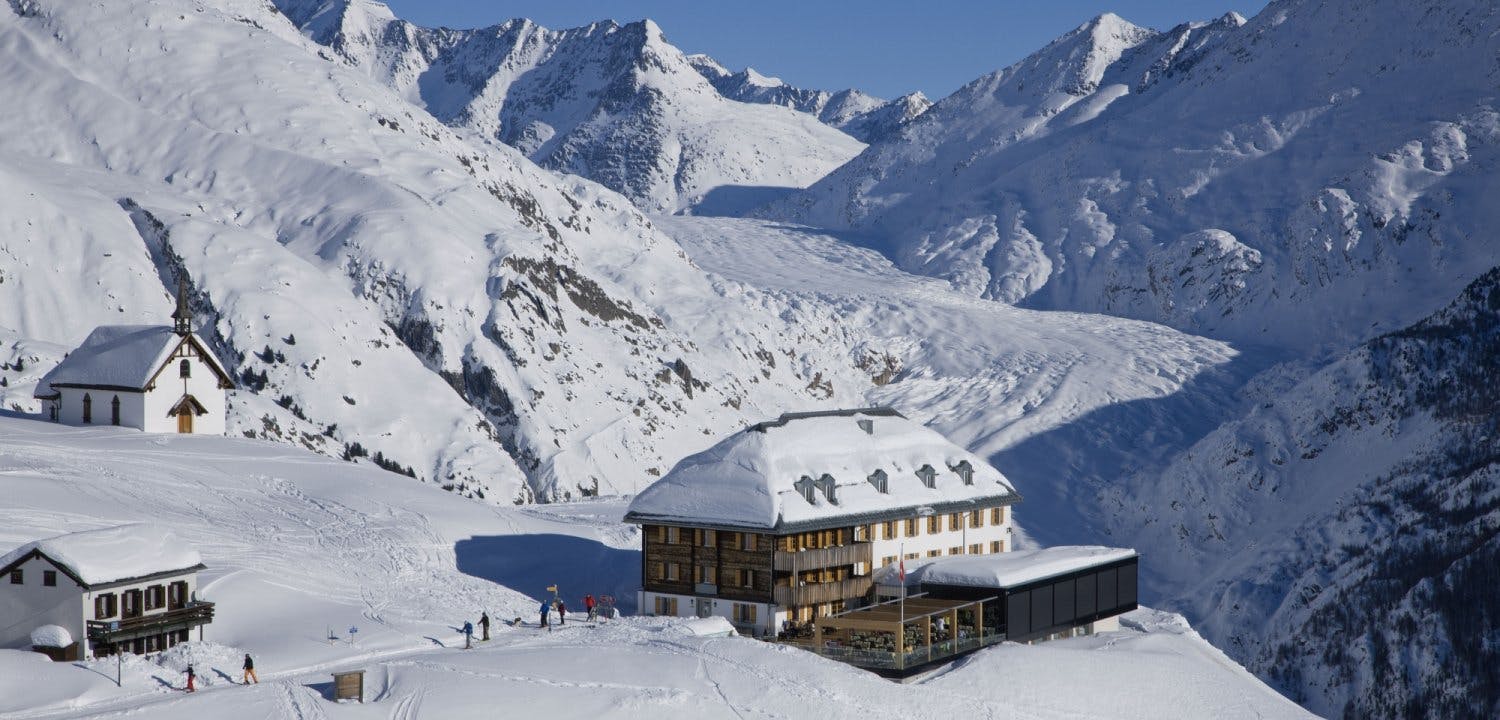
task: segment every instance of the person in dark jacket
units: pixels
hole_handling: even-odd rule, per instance
[[[550,627],[548,621],[548,616],[551,608],[549,603],[544,601],[540,607],[540,627],[547,628],[550,632]]]
[[[565,624],[566,606],[564,601],[559,597],[556,601],[559,621],[558,623],[560,627]]]
[[[258,685],[258,678],[256,675],[254,662],[251,656],[247,653],[244,657],[242,682],[247,685],[253,682]]]
[[[461,630],[465,637],[466,642],[465,649],[472,649],[473,623],[466,621]]]
[[[491,622],[486,612],[482,612],[482,613],[479,623],[482,633],[482,641],[490,641],[490,626]]]
[[[190,693],[195,692],[195,681],[196,675],[194,669],[191,665],[188,665],[186,672],[186,692]]]

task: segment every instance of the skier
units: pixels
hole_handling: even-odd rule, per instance
[[[462,633],[464,634],[466,642],[465,649],[471,649],[472,647],[473,623],[466,621],[462,628]]]
[[[479,622],[482,632],[482,641],[490,641],[490,626],[491,622],[486,612],[482,612]]]
[[[588,622],[594,622],[597,620],[596,603],[594,598],[590,593],[584,597],[584,605],[587,614],[586,618]]]
[[[546,628],[550,631],[551,629],[548,622],[548,617],[550,610],[550,604],[544,601],[540,607],[540,627]]]
[[[244,659],[243,668],[242,683],[246,685],[251,684],[252,681],[258,685],[258,678],[255,671],[254,662],[251,656],[247,653]]]
[[[558,623],[560,627],[565,624],[566,607],[564,601],[559,597],[556,601],[559,621]]]
[[[186,692],[191,693],[195,692],[195,681],[196,675],[192,666],[188,665],[186,672]]]

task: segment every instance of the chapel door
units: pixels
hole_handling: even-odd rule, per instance
[[[190,408],[181,408],[177,415],[177,430],[179,433],[190,434],[193,432],[193,414]]]

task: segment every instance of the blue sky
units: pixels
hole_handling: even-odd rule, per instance
[[[980,75],[1004,67],[1100,13],[1113,12],[1138,25],[1165,29],[1183,21],[1210,19],[1232,9],[1250,17],[1263,8],[1266,0],[877,0],[855,3],[820,0],[647,0],[607,2],[600,0],[510,0],[504,3],[475,0],[385,0],[397,15],[420,25],[464,28],[490,25],[514,17],[526,17],[550,28],[574,27],[605,18],[626,22],[648,17],[660,23],[669,41],[686,52],[708,53],[733,70],[748,66],[800,86],[824,89],[858,88],[888,98],[918,89],[936,99]]]

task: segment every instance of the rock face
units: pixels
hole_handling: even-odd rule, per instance
[[[588,181],[557,177],[506,145],[483,146],[445,126],[305,37],[289,19],[260,1],[158,3],[18,2],[0,9],[0,63],[15,110],[0,118],[0,258],[0,356],[3,404],[33,410],[33,382],[97,324],[164,322],[178,277],[187,277],[200,332],[242,385],[230,398],[229,432],[294,443],[504,503],[634,490],[718,434],[788,409],[850,405],[870,383],[849,352],[816,342],[820,328],[794,328],[776,318],[777,309],[723,294],[627,200]]]
[[[328,53],[365,72],[448,125],[485,142],[498,142],[513,146],[544,167],[584,176],[628,196],[641,209],[669,212],[688,209],[713,194],[753,193],[755,189],[804,187],[857,154],[863,144],[810,116],[781,107],[734,102],[723,97],[649,19],[623,26],[609,21],[557,32],[520,19],[477,30],[427,29],[396,19],[384,5],[366,0],[276,0],[276,5],[310,38],[326,47]]]
[[[854,89],[848,89],[835,92],[799,88],[789,85],[778,78],[764,76],[750,68],[732,73],[708,55],[689,55],[687,59],[724,97],[741,102],[783,106],[816,116],[821,122],[837,128],[866,143],[873,143],[895,134],[902,127],[927,110],[933,104],[921,92],[914,92],[888,102]]]
[[[1216,337],[1297,349],[1335,351],[1414,322],[1448,300],[1479,273],[1500,261],[1500,245],[1482,240],[1500,218],[1500,205],[1467,200],[1495,195],[1500,128],[1493,41],[1500,19],[1492,2],[1380,2],[1355,6],[1318,0],[1275,2],[1248,23],[1235,15],[1155,33],[1106,14],[1015,65],[974,81],[803,193],[784,199],[762,215],[876,234],[878,247],[908,270],[941,277],[976,295],[1041,308],[1074,309],[1154,320]]]

